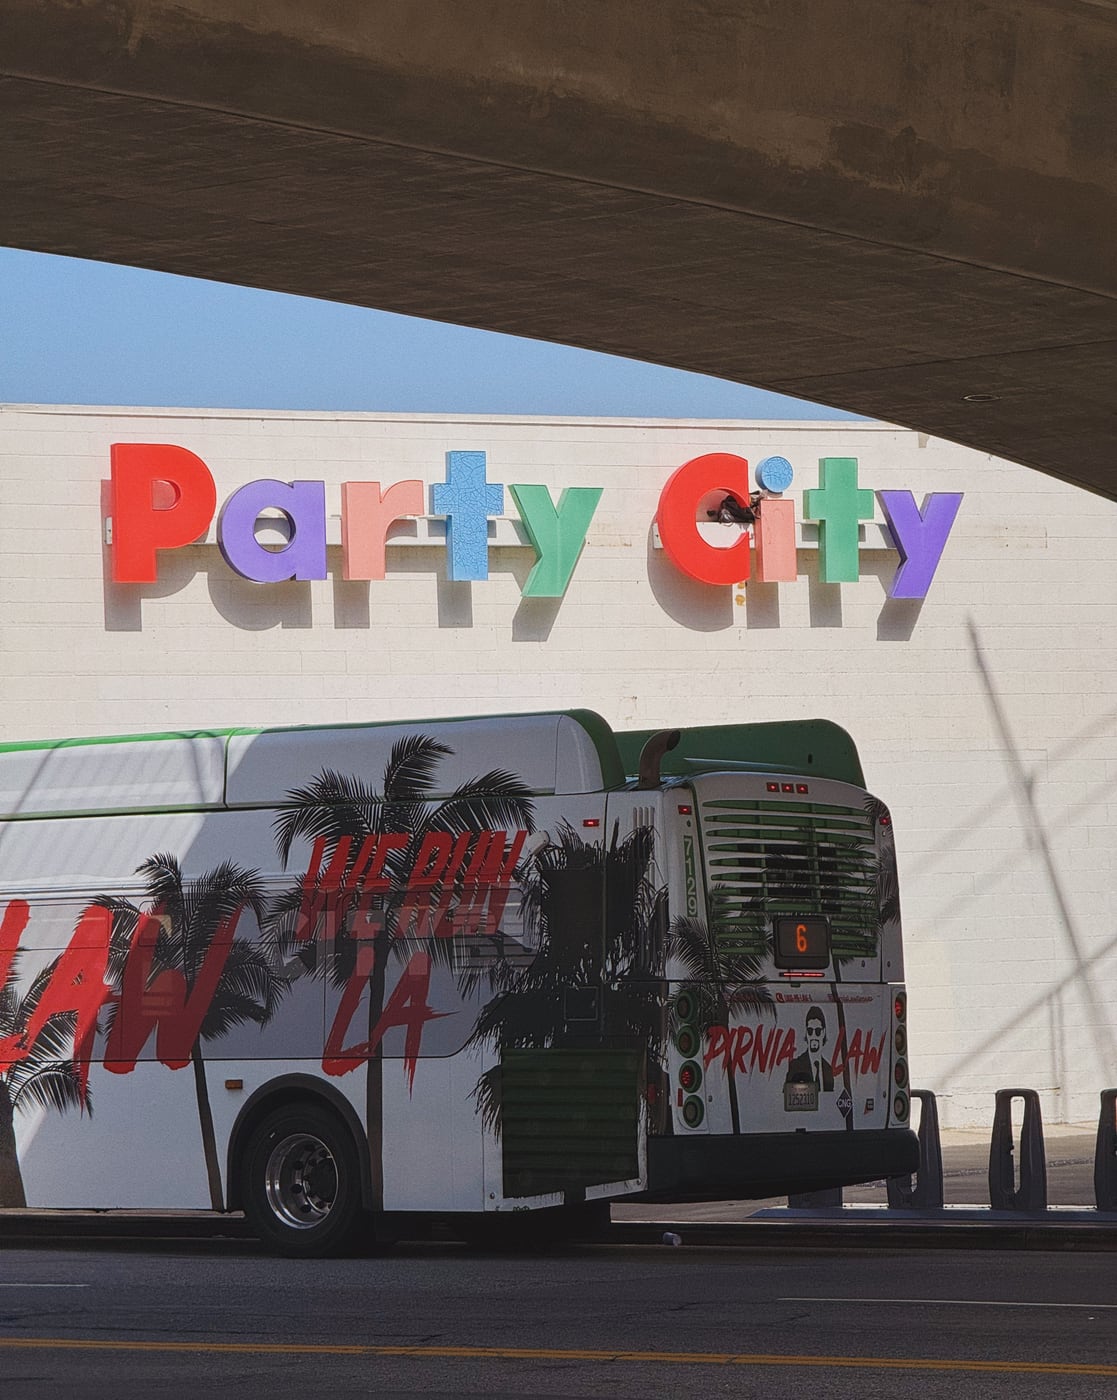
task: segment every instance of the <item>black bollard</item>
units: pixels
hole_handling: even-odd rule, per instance
[[[1026,1212],[1039,1212],[1047,1209],[1046,1169],[1041,1116],[1038,1092],[1028,1089],[1005,1089],[997,1091],[989,1161],[990,1204],[993,1209]],[[1015,1186],[1012,1105],[1014,1099],[1022,1100],[1024,1108],[1019,1147],[1019,1187]]]
[[[897,1209],[941,1209],[944,1203],[943,1170],[940,1133],[936,1099],[933,1092],[912,1089],[911,1098],[919,1101],[921,1107],[918,1133],[919,1161],[915,1176],[909,1175],[889,1178],[886,1183],[889,1207]]]
[[[1095,1205],[1099,1211],[1117,1212],[1117,1089],[1108,1089],[1101,1092],[1101,1101],[1094,1164]]]

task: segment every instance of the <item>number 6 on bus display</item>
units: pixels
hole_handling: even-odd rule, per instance
[[[828,967],[830,958],[830,931],[828,921],[823,917],[778,918],[775,922],[775,963],[777,967],[789,970],[823,970]]]

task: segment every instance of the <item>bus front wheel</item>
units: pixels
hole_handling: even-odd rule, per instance
[[[242,1158],[242,1196],[246,1218],[255,1235],[271,1250],[292,1257],[320,1257],[351,1253],[361,1245],[365,1220],[361,1199],[359,1156],[347,1127],[329,1110],[308,1102],[288,1104],[272,1111],[253,1129]]]

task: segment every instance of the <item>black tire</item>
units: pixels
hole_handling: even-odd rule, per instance
[[[365,1244],[367,1219],[362,1207],[359,1154],[348,1127],[328,1108],[302,1100],[273,1110],[253,1130],[240,1159],[243,1208],[251,1229],[269,1250],[291,1258],[329,1257],[353,1253]]]

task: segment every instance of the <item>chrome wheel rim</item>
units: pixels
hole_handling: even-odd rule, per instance
[[[326,1143],[310,1133],[302,1132],[289,1135],[277,1143],[270,1153],[265,1171],[265,1191],[270,1210],[284,1224],[297,1229],[312,1229],[324,1221],[335,1204],[338,1188],[338,1172],[336,1160]]]

